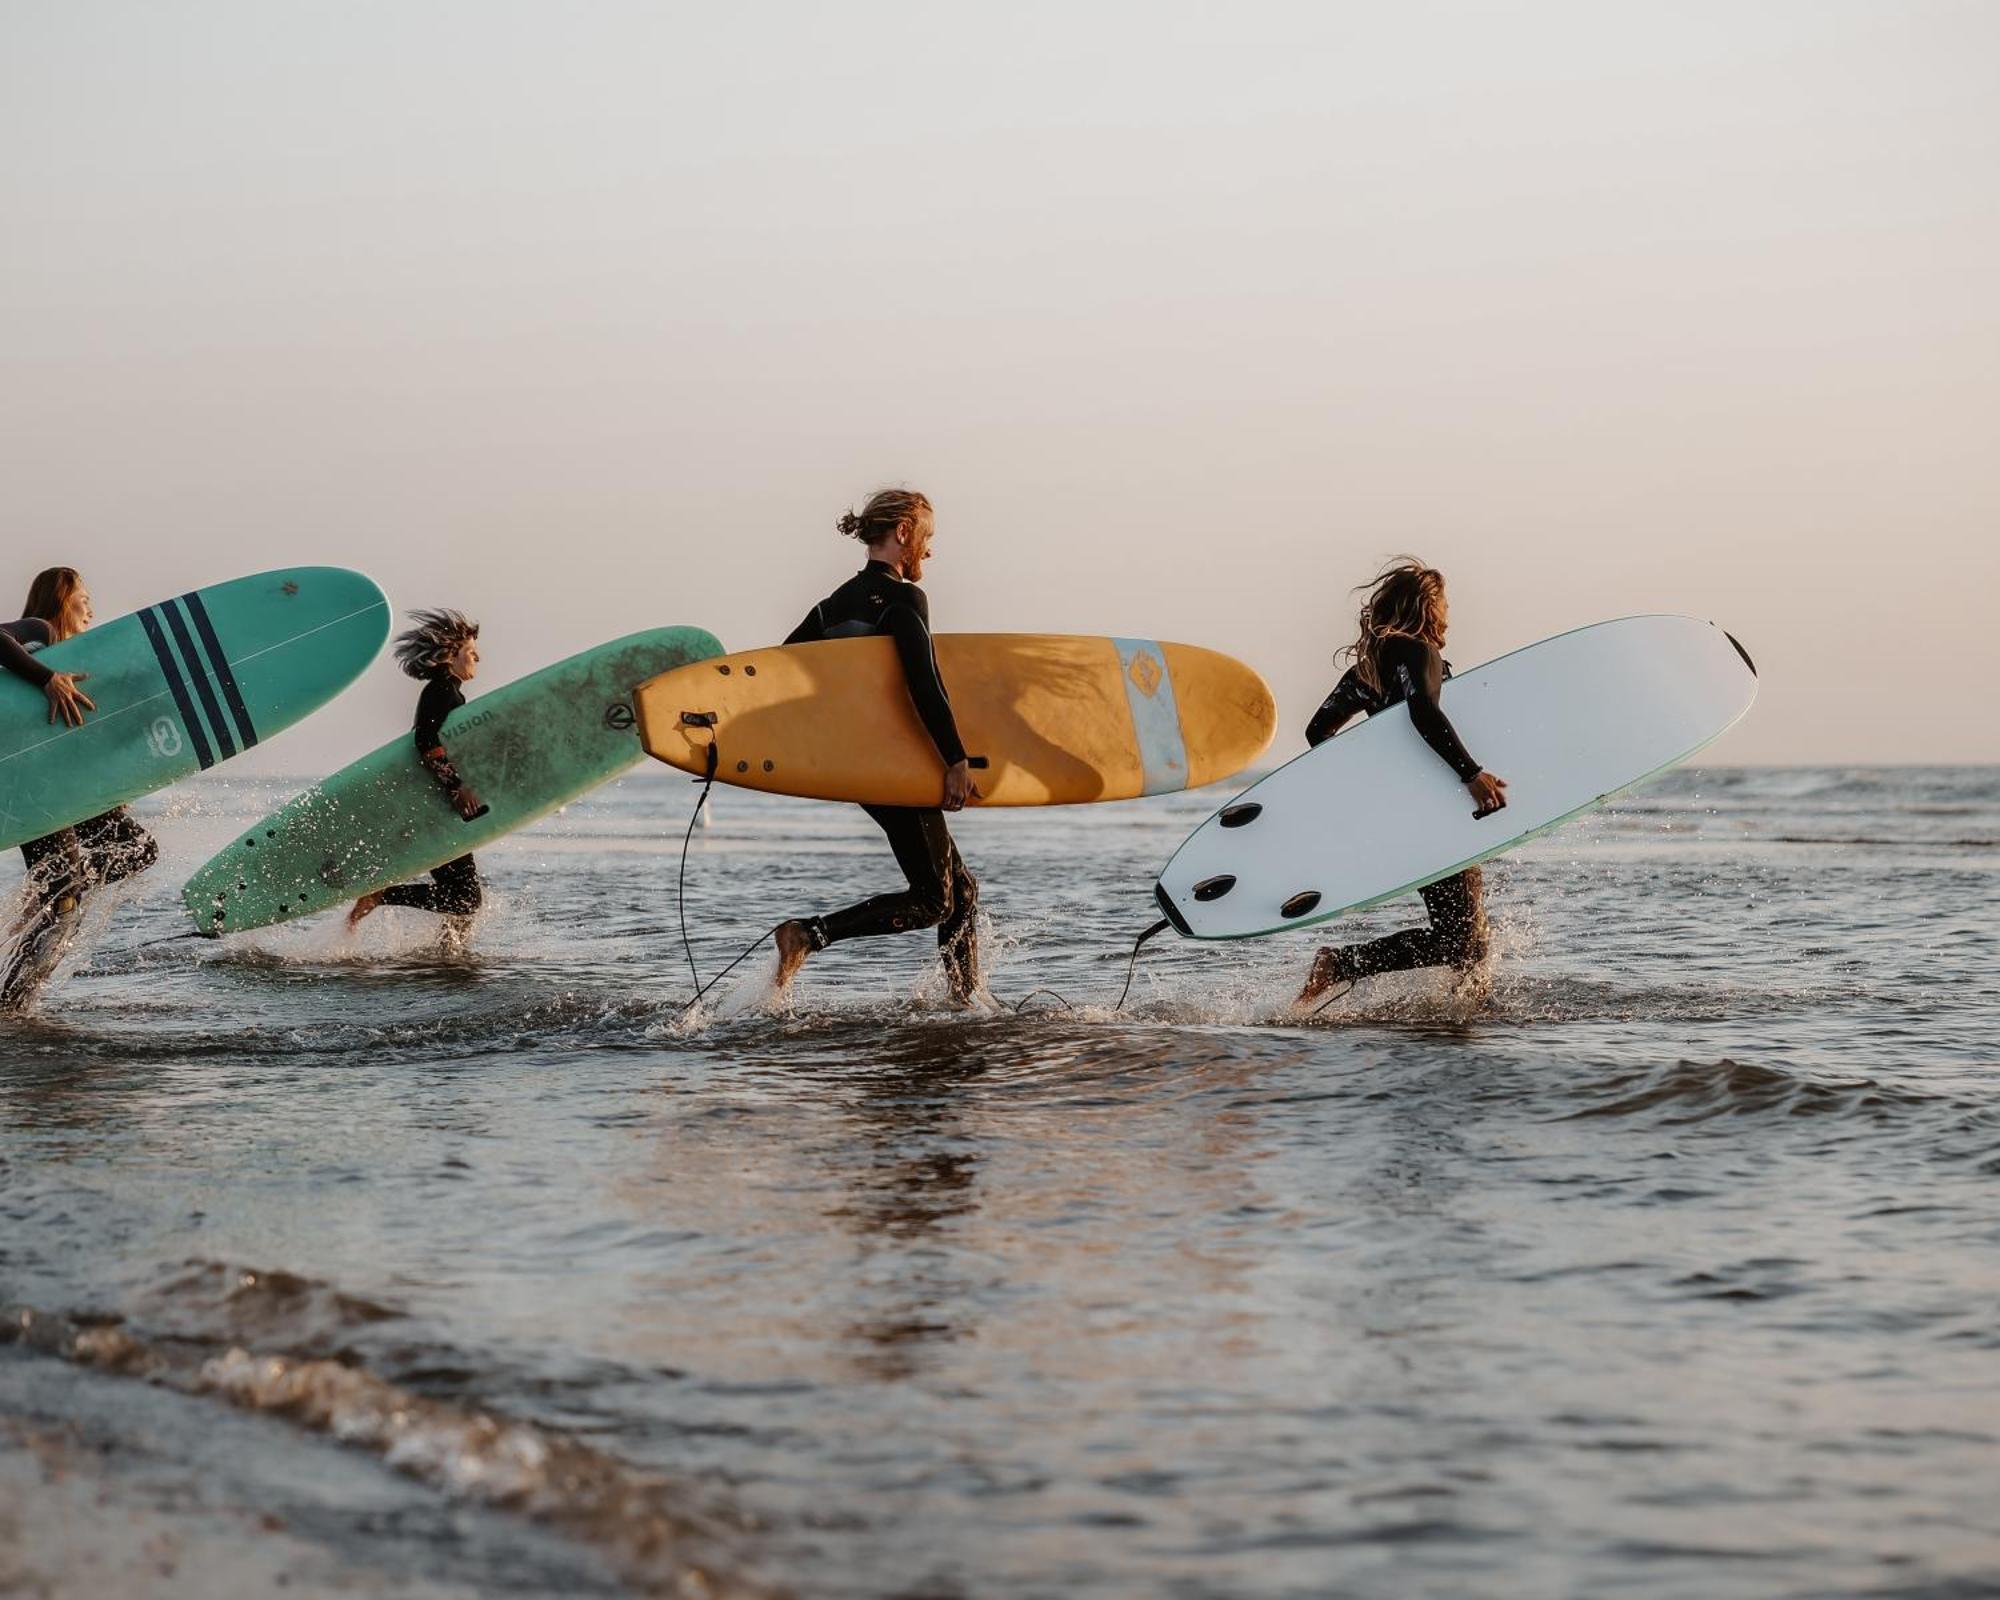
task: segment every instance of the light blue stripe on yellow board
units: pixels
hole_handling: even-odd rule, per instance
[[[1164,655],[1157,641],[1119,638],[1113,640],[1120,661],[1121,673],[1142,764],[1145,794],[1179,791],[1188,785],[1188,762],[1173,683]]]

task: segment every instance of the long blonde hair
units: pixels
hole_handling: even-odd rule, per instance
[[[1412,556],[1398,557],[1371,582],[1369,596],[1360,609],[1358,638],[1339,654],[1350,657],[1359,679],[1372,694],[1382,689],[1381,647],[1384,640],[1395,637],[1415,639],[1435,646],[1442,644],[1445,583],[1443,573]]]
[[[913,522],[920,513],[932,511],[932,504],[925,495],[915,490],[890,488],[879,491],[868,500],[859,514],[849,510],[836,522],[839,531],[869,545],[894,534],[905,522]]]
[[[49,624],[53,642],[61,642],[79,631],[74,614],[74,599],[84,586],[78,570],[68,567],[52,567],[41,572],[32,580],[22,614],[25,619],[39,619]]]

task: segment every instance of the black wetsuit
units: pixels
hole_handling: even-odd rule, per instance
[[[955,993],[970,994],[978,985],[976,914],[978,885],[957,851],[940,807],[863,807],[883,830],[909,883],[905,892],[880,895],[806,924],[816,944],[936,926],[941,957]],[[916,710],[947,766],[966,758],[932,646],[927,599],[919,587],[900,578],[888,563],[873,561],[814,608],[784,642],[788,645],[842,637],[882,634],[894,639]]]
[[[1452,673],[1437,649],[1419,640],[1391,637],[1381,646],[1382,689],[1371,691],[1351,667],[1310,719],[1305,735],[1310,745],[1319,745],[1357,714],[1376,715],[1397,704],[1406,704],[1415,729],[1463,783],[1472,781],[1482,767],[1466,750],[1440,704],[1441,685]],[[1351,980],[1382,973],[1439,965],[1468,969],[1484,959],[1488,948],[1482,872],[1475,866],[1419,890],[1431,919],[1430,928],[1406,930],[1366,943],[1333,950],[1334,980]]]
[[[47,622],[36,617],[0,625],[0,667],[42,689],[54,675],[53,670],[35,659],[31,649],[44,647],[52,642],[52,630]]]
[[[126,879],[153,866],[159,857],[157,843],[123,806],[21,845],[35,908],[20,932],[15,965],[29,958],[36,934],[55,917],[73,912],[86,891]],[[30,618],[0,625],[0,667],[42,688],[46,686],[54,671],[34,658],[32,650],[49,645],[54,635],[47,621]],[[0,989],[10,986],[14,974],[10,967]]]
[[[442,727],[450,712],[466,704],[460,682],[448,672],[440,671],[427,682],[419,698],[412,734],[420,762],[454,803],[464,784],[447,756],[442,743]],[[447,916],[471,916],[483,902],[483,891],[473,855],[468,853],[432,869],[430,882],[393,886],[381,892],[381,904],[417,909]]]

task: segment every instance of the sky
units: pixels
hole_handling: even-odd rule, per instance
[[[197,585],[276,566],[328,561],[369,571],[400,606],[456,604],[482,619],[486,686],[640,626],[700,624],[737,649],[774,642],[860,561],[834,519],[886,483],[923,488],[938,506],[930,602],[939,629],[1102,633],[1187,640],[1238,654],[1273,683],[1288,755],[1354,627],[1353,587],[1405,550],[1446,571],[1460,668],[1568,628],[1632,612],[1684,611],[1728,626],[1758,659],[1760,702],[1710,759],[1746,763],[1997,762],[2000,575],[2000,6],[1977,0],[1500,3],[683,5],[503,0],[0,0],[0,608],[45,564],[80,566],[107,617]],[[345,698],[259,755],[267,771],[326,771],[406,728],[415,689],[384,658]]]

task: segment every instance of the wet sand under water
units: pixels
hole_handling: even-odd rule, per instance
[[[1484,998],[1425,977],[1376,980],[1303,1027],[1284,1018],[1313,939],[1148,946],[1125,1014],[1110,1011],[1156,867],[1218,796],[964,819],[961,847],[984,881],[996,993],[1025,1011],[946,1009],[918,938],[826,952],[773,1012],[756,957],[691,1017],[672,886],[689,788],[645,773],[484,858],[497,898],[469,955],[444,956],[420,919],[383,912],[351,940],[325,921],[218,945],[174,941],[178,881],[279,789],[207,783],[150,812],[168,860],[94,927],[36,1015],[0,1033],[0,1529],[0,1593],[300,1593],[676,1593],[837,1595],[1924,1595],[2000,1593],[2000,1207],[2000,1045],[2000,772],[1687,772],[1494,868],[1499,955]],[[689,863],[689,917],[709,973],[773,921],[887,885],[894,866],[857,813],[722,791]],[[1413,921],[1415,902],[1354,918],[1353,937]]]

